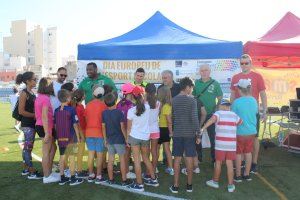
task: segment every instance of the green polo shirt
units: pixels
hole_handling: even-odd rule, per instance
[[[144,81],[140,84],[138,84],[134,81],[131,83],[136,86],[140,86],[145,88],[146,87],[148,83]]]
[[[108,85],[112,87],[113,89],[113,91],[117,91],[116,87],[114,83],[111,78],[108,77],[104,75],[100,74],[99,73],[97,79],[92,79],[88,77],[83,80],[79,85],[79,89],[83,90],[85,94],[85,104],[89,103],[93,98],[93,94],[92,88],[93,86],[98,84],[101,85]]]
[[[217,103],[216,101],[218,96],[223,96],[223,93],[221,89],[220,84],[216,81],[214,80],[214,81],[206,90],[199,98],[202,102],[207,112],[207,114],[211,114],[215,112]],[[210,80],[206,82],[204,82],[200,79],[195,81],[195,86],[193,91],[193,95],[196,97],[200,96],[199,95],[206,87],[208,85],[213,81],[213,79]]]

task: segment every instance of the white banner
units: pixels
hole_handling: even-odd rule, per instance
[[[95,62],[98,67],[98,71],[108,76],[113,79],[116,84],[120,83],[129,82],[134,79],[134,73],[138,67],[142,67],[145,69],[146,73],[145,81],[150,82],[157,83],[161,83],[161,72],[164,70],[171,70],[173,73],[176,81],[186,76],[193,78],[195,80],[199,78],[199,66],[203,64],[208,64],[211,68],[211,74],[212,78],[216,79],[221,85],[223,91],[227,96],[230,91],[229,86],[230,88],[231,77],[235,74],[240,72],[239,61],[238,59],[209,59],[205,60],[120,60],[116,61],[88,60],[78,60],[77,78],[79,82],[86,76],[86,67],[87,63],[91,62]]]

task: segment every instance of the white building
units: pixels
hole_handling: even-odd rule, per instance
[[[27,64],[32,65],[42,65],[44,64],[43,57],[43,29],[38,25],[34,27],[34,28],[32,31],[28,32],[27,41]]]
[[[57,27],[50,27],[49,29],[48,27],[44,34],[44,65],[49,72],[51,74],[52,74],[56,73],[58,68],[61,67],[61,60],[60,53],[58,45],[58,36]]]
[[[3,38],[3,47],[4,55],[9,55],[9,57],[26,57],[26,65],[31,66],[26,68],[27,69],[34,67],[35,71],[40,69],[41,70],[40,74],[44,76],[50,73],[56,73],[57,69],[61,66],[61,60],[60,53],[58,45],[58,38],[57,27],[53,27],[47,28],[45,32],[43,32],[43,28],[39,25],[34,25],[30,24],[24,20],[11,21],[11,36]],[[3,69],[7,66],[16,66],[11,64],[3,64]]]
[[[11,31],[11,36],[7,37],[3,37],[3,49],[4,53],[6,53],[12,56],[21,56],[26,57],[27,55],[27,27],[26,20],[16,20],[18,21],[13,21],[11,22],[11,26],[10,33]]]

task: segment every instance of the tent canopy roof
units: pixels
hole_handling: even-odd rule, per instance
[[[244,51],[249,54],[253,56],[300,56],[300,18],[289,12],[276,24],[263,36],[256,41],[250,41],[245,44]]]
[[[236,58],[240,57],[242,50],[242,42],[232,42],[213,39],[196,34],[179,26],[164,16],[158,11],[154,15],[142,24],[134,29],[118,37],[98,42],[78,45],[78,60],[89,60],[93,59],[104,60],[123,60],[156,59],[196,59],[203,58],[207,59],[218,58]]]

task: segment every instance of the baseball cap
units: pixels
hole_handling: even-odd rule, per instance
[[[220,103],[220,105],[230,106],[231,105],[230,101],[226,99],[222,99]]]
[[[251,87],[251,79],[241,79],[237,82],[239,83],[234,84],[234,86],[237,86],[241,88],[245,88],[245,89],[249,87],[250,85]]]
[[[133,90],[135,86],[133,84],[129,83],[126,83],[121,86],[121,90],[123,94],[128,94],[132,93]]]
[[[93,95],[97,97],[97,96],[101,94],[102,95],[104,95],[104,91],[105,92],[103,87],[102,87],[99,85],[95,85],[93,88]]]
[[[145,91],[143,87],[139,86],[135,86],[132,91],[132,94],[136,97],[140,95],[145,93]]]

